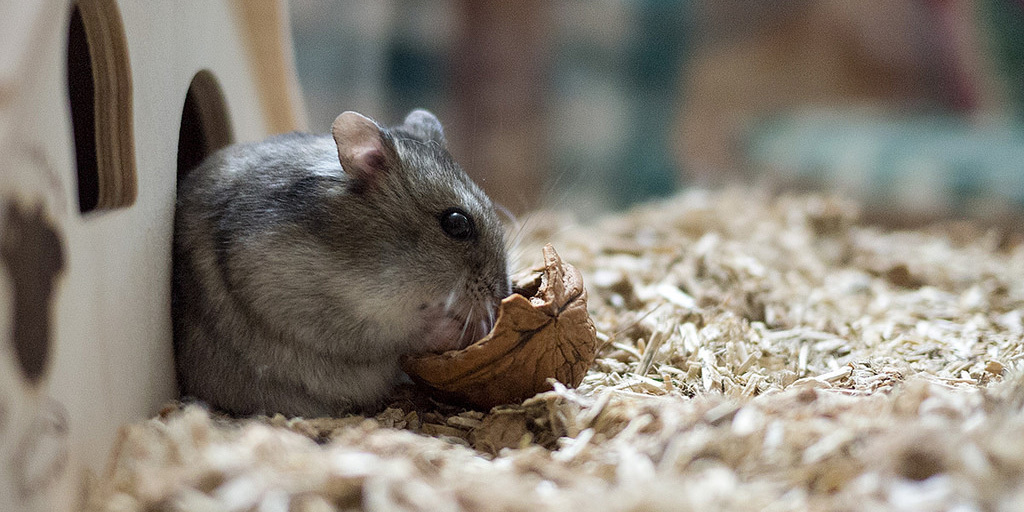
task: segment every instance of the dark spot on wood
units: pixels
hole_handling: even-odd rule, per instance
[[[63,246],[61,239],[53,226],[45,219],[42,206],[30,212],[24,210],[12,201],[7,206],[0,243],[0,260],[12,284],[13,292],[13,343],[17,360],[24,376],[31,384],[36,385],[44,374],[50,348],[50,318],[52,296],[56,280],[64,265]]]

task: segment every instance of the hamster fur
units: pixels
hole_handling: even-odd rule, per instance
[[[402,376],[398,361],[403,354],[460,348],[485,335],[492,327],[500,300],[510,293],[503,229],[492,202],[450,157],[440,123],[431,113],[415,109],[401,125],[386,128],[355,112],[346,112],[335,119],[331,135],[291,134],[224,148],[181,179],[175,218],[173,304],[176,371],[182,393],[234,414],[275,413],[308,417],[330,415],[377,405]]]

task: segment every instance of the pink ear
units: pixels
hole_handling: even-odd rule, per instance
[[[386,172],[389,164],[389,152],[380,127],[371,119],[353,111],[346,111],[337,117],[332,125],[332,134],[337,146],[340,163],[344,171],[352,176],[362,186],[372,185],[378,178],[381,173]]]

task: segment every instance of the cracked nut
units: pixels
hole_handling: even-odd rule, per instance
[[[468,347],[439,354],[422,354],[403,358],[402,367],[412,379],[439,398],[481,408],[517,402],[551,389],[550,378],[572,387],[580,383],[594,360],[597,346],[596,331],[587,310],[587,295],[580,272],[573,266],[563,262],[550,244],[543,248],[544,267],[514,293],[502,301],[496,324],[489,334]]]

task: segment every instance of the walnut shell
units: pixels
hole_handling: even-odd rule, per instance
[[[580,272],[573,266],[563,262],[550,244],[543,248],[544,268],[519,291],[504,299],[500,306],[497,322],[489,334],[468,347],[439,354],[424,354],[405,357],[401,365],[408,375],[430,393],[440,398],[480,408],[518,402],[550,389],[549,377],[574,388],[580,383],[594,360],[597,346],[596,331],[587,310],[587,295]]]

